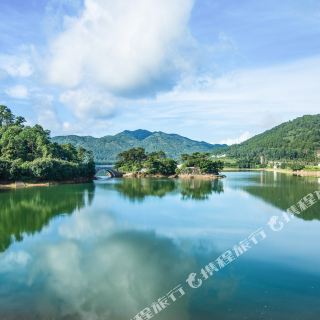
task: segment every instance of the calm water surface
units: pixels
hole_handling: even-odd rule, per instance
[[[226,179],[214,182],[137,179],[99,181],[94,184],[78,185],[67,185],[0,192],[0,319],[51,319],[116,320],[129,319],[180,283],[186,285],[185,280],[190,272],[198,272],[203,266],[246,237],[257,228],[266,226],[271,216],[278,215],[308,193],[320,189],[320,181],[267,172],[241,172],[228,174]],[[188,289],[185,296],[153,318],[166,320],[257,319],[320,319],[320,207],[318,203],[287,224],[281,232],[269,234],[265,240],[209,279],[198,289]]]

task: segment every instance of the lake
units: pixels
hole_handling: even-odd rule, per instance
[[[178,320],[245,319],[320,319],[320,206],[318,202],[299,215],[292,217],[279,232],[271,230],[268,223],[273,216],[281,216],[285,210],[309,193],[320,189],[320,181],[315,178],[304,178],[270,172],[230,172],[225,179],[214,181],[155,179],[113,179],[80,185],[62,185],[43,188],[20,189],[0,192],[0,319],[59,319],[112,320],[133,319],[137,313],[146,308],[151,308],[152,303],[164,297],[180,284],[184,291],[175,301],[171,300],[161,305],[152,319]],[[266,231],[266,237],[206,280],[197,288],[190,287],[186,280],[191,273],[199,274],[202,268],[260,228]],[[152,315],[145,313],[134,319],[149,319]]]

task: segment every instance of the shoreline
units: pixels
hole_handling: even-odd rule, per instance
[[[244,171],[242,172],[251,171],[261,171],[265,169],[261,168],[235,168],[228,167],[224,168],[221,172],[239,172]]]
[[[295,176],[308,177],[320,177],[320,170],[318,171],[312,171],[304,170],[294,171],[287,169],[279,169],[269,168],[265,168],[260,170],[272,172],[277,172],[281,173],[290,174]]]
[[[198,174],[181,174],[180,176],[179,174],[177,178],[182,179],[187,179],[210,180],[214,180],[221,179],[226,177],[225,175],[221,175],[207,174],[202,174],[204,175]]]
[[[21,181],[11,182],[4,183],[0,182],[0,190],[5,190],[20,189],[24,188],[41,187],[48,187],[56,185],[65,184],[74,184],[89,183],[93,182],[93,179],[80,179],[76,180],[58,181],[30,182],[25,182]]]
[[[131,173],[125,173],[127,174],[123,174],[122,178],[158,178],[177,179],[194,179],[213,180],[218,179],[225,178],[225,175],[204,174],[177,174],[168,176],[159,174],[152,175],[152,174]]]
[[[21,181],[13,182],[0,182],[0,190],[8,190],[25,188],[40,187],[48,187],[56,185],[65,184],[72,184],[91,183],[96,179],[94,178],[92,179],[82,179],[63,181],[55,181],[33,182],[25,182]],[[122,176],[122,178],[151,178],[159,179],[163,178],[170,179],[180,179],[185,180],[189,179],[208,180],[212,180],[221,179],[227,177],[223,174],[219,175],[207,174],[184,174],[167,176],[158,174],[154,175],[141,174],[137,173],[127,173]],[[309,171],[305,170],[293,171],[288,169],[260,168],[250,168],[246,169],[232,168],[226,168],[220,172],[235,172],[258,171],[262,171],[283,173],[301,177],[311,177],[320,178],[320,170],[316,171]]]
[[[311,171],[305,170],[293,171],[289,169],[284,169],[276,168],[278,169],[272,168],[249,168],[245,169],[233,168],[226,168],[221,171],[223,172],[236,172],[255,171],[260,171],[275,172],[293,175],[295,176],[308,177],[320,177],[320,170],[313,170],[315,171],[309,170]]]

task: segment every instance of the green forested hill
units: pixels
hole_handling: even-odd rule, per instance
[[[278,160],[282,159],[301,160],[305,160],[314,161],[316,158],[316,150],[320,149],[320,114],[315,115],[306,115],[281,124],[269,130],[255,136],[238,145],[233,145],[226,149],[227,155],[231,157],[256,159],[263,155],[268,160]]]
[[[13,181],[66,181],[91,180],[95,172],[95,165],[93,159],[92,153],[80,147],[76,148],[70,144],[64,145],[50,142],[50,132],[44,129],[39,125],[29,126],[25,125],[26,120],[20,116],[15,116],[7,106],[0,105],[0,182],[5,183]]]
[[[223,145],[214,145],[204,142],[198,142],[176,134],[168,134],[161,132],[153,132],[139,129],[141,130],[129,131],[127,130],[113,136],[107,136],[99,138],[96,138],[88,136],[77,136],[73,135],[69,136],[60,136],[52,138],[53,141],[61,144],[64,143],[70,143],[76,146],[82,146],[89,150],[93,151],[96,162],[103,163],[110,163],[115,162],[117,155],[121,152],[134,147],[142,147],[148,152],[159,151],[161,150],[165,152],[168,157],[177,158],[183,153],[204,152],[210,152],[216,149],[225,146]]]

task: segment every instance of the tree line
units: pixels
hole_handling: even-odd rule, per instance
[[[81,147],[76,148],[70,144],[65,144],[61,145],[54,143],[50,140],[50,131],[43,129],[40,125],[30,126],[25,125],[26,120],[22,117],[14,115],[8,107],[0,105],[0,181],[15,181],[19,180],[26,181],[58,181],[80,179],[84,178],[89,179],[93,178],[95,171],[95,165],[92,153]]]

